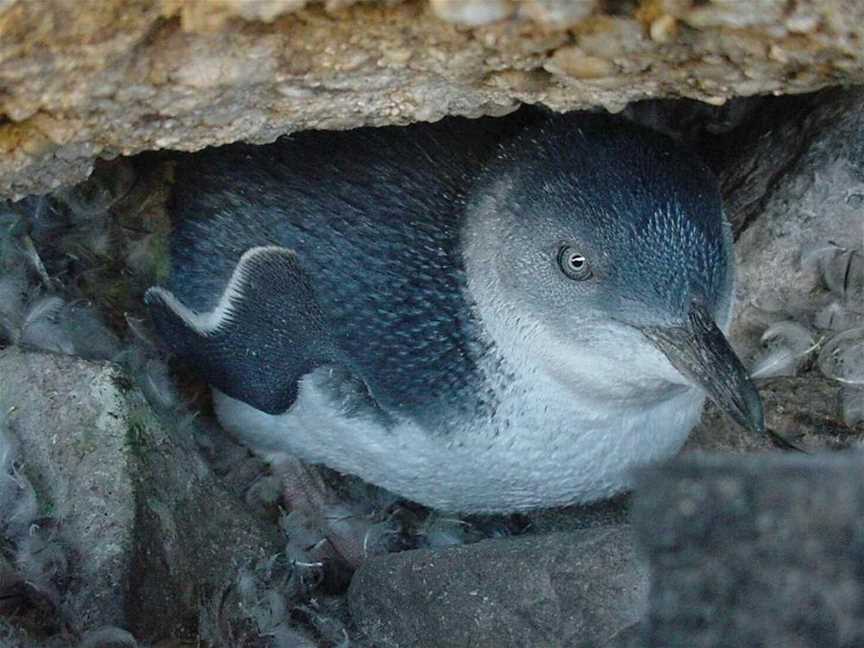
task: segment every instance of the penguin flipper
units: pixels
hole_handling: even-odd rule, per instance
[[[252,247],[241,256],[215,308],[205,314],[188,309],[168,289],[153,287],[146,292],[145,298],[157,331],[170,350],[186,363],[194,367],[212,385],[226,394],[268,414],[281,414],[296,400],[298,379],[329,358],[329,338],[324,329],[320,310],[307,277],[293,251],[278,246]]]

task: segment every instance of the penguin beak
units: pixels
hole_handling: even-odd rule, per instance
[[[757,433],[765,433],[765,425],[762,401],[755,386],[722,332],[701,302],[693,301],[690,305],[687,324],[680,327],[648,327],[642,329],[642,333],[668,358],[671,363],[684,377],[703,388],[718,407],[739,424]]]

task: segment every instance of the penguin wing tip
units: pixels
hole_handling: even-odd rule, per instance
[[[149,306],[157,303],[158,302],[165,302],[165,296],[168,291],[161,287],[157,286],[150,286],[145,292],[143,298],[144,304]]]

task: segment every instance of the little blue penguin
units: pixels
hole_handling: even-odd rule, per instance
[[[594,501],[628,489],[633,468],[676,454],[699,419],[706,395],[737,422],[759,433],[765,430],[760,396],[723,334],[730,322],[734,267],[731,235],[715,178],[702,163],[662,135],[609,116],[590,113],[473,120],[450,118],[434,124],[294,134],[265,146],[235,145],[207,150],[178,162],[171,212],[170,280],[145,295],[158,334],[171,351],[212,385],[215,412],[224,427],[271,460],[286,454],[351,474],[430,507],[452,512],[508,512]]]

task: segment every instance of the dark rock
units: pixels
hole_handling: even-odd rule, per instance
[[[861,446],[864,436],[864,425],[847,425],[843,420],[843,384],[826,378],[814,371],[799,377],[781,377],[756,381],[765,407],[766,426],[787,441],[806,451],[839,450]],[[759,451],[780,450],[768,435],[755,433],[738,425],[720,412],[713,404],[709,404],[700,423],[691,434],[684,451],[725,452],[741,453]]]
[[[860,522],[864,513],[864,459],[857,454],[804,457],[798,455],[721,458],[691,458],[644,471],[637,486],[632,515],[637,537],[650,559],[652,581],[648,615],[644,633],[645,645],[652,648],[736,648],[756,646],[786,647],[851,648],[864,645],[864,543]]]
[[[604,645],[641,617],[647,592],[647,572],[635,554],[629,526],[617,526],[572,532],[485,541],[470,545],[438,550],[418,550],[376,557],[363,564],[355,576],[348,594],[353,620],[377,645],[429,647],[466,646],[478,647]]]
[[[630,494],[626,493],[610,499],[589,504],[543,510],[524,514],[528,524],[527,530],[534,534],[561,532],[570,532],[585,529],[616,526],[626,524],[629,520]]]
[[[175,422],[161,422],[132,382],[114,365],[85,361],[71,356],[25,353],[11,347],[0,352],[0,407],[9,412],[5,421],[20,445],[20,461],[33,484],[45,515],[54,521],[65,546],[69,546],[69,577],[62,592],[62,618],[77,634],[112,625],[130,630],[137,638],[152,641],[170,637],[196,638],[200,607],[230,589],[242,568],[281,551],[277,530],[251,514],[238,499],[230,496],[197,451],[190,429]]]

